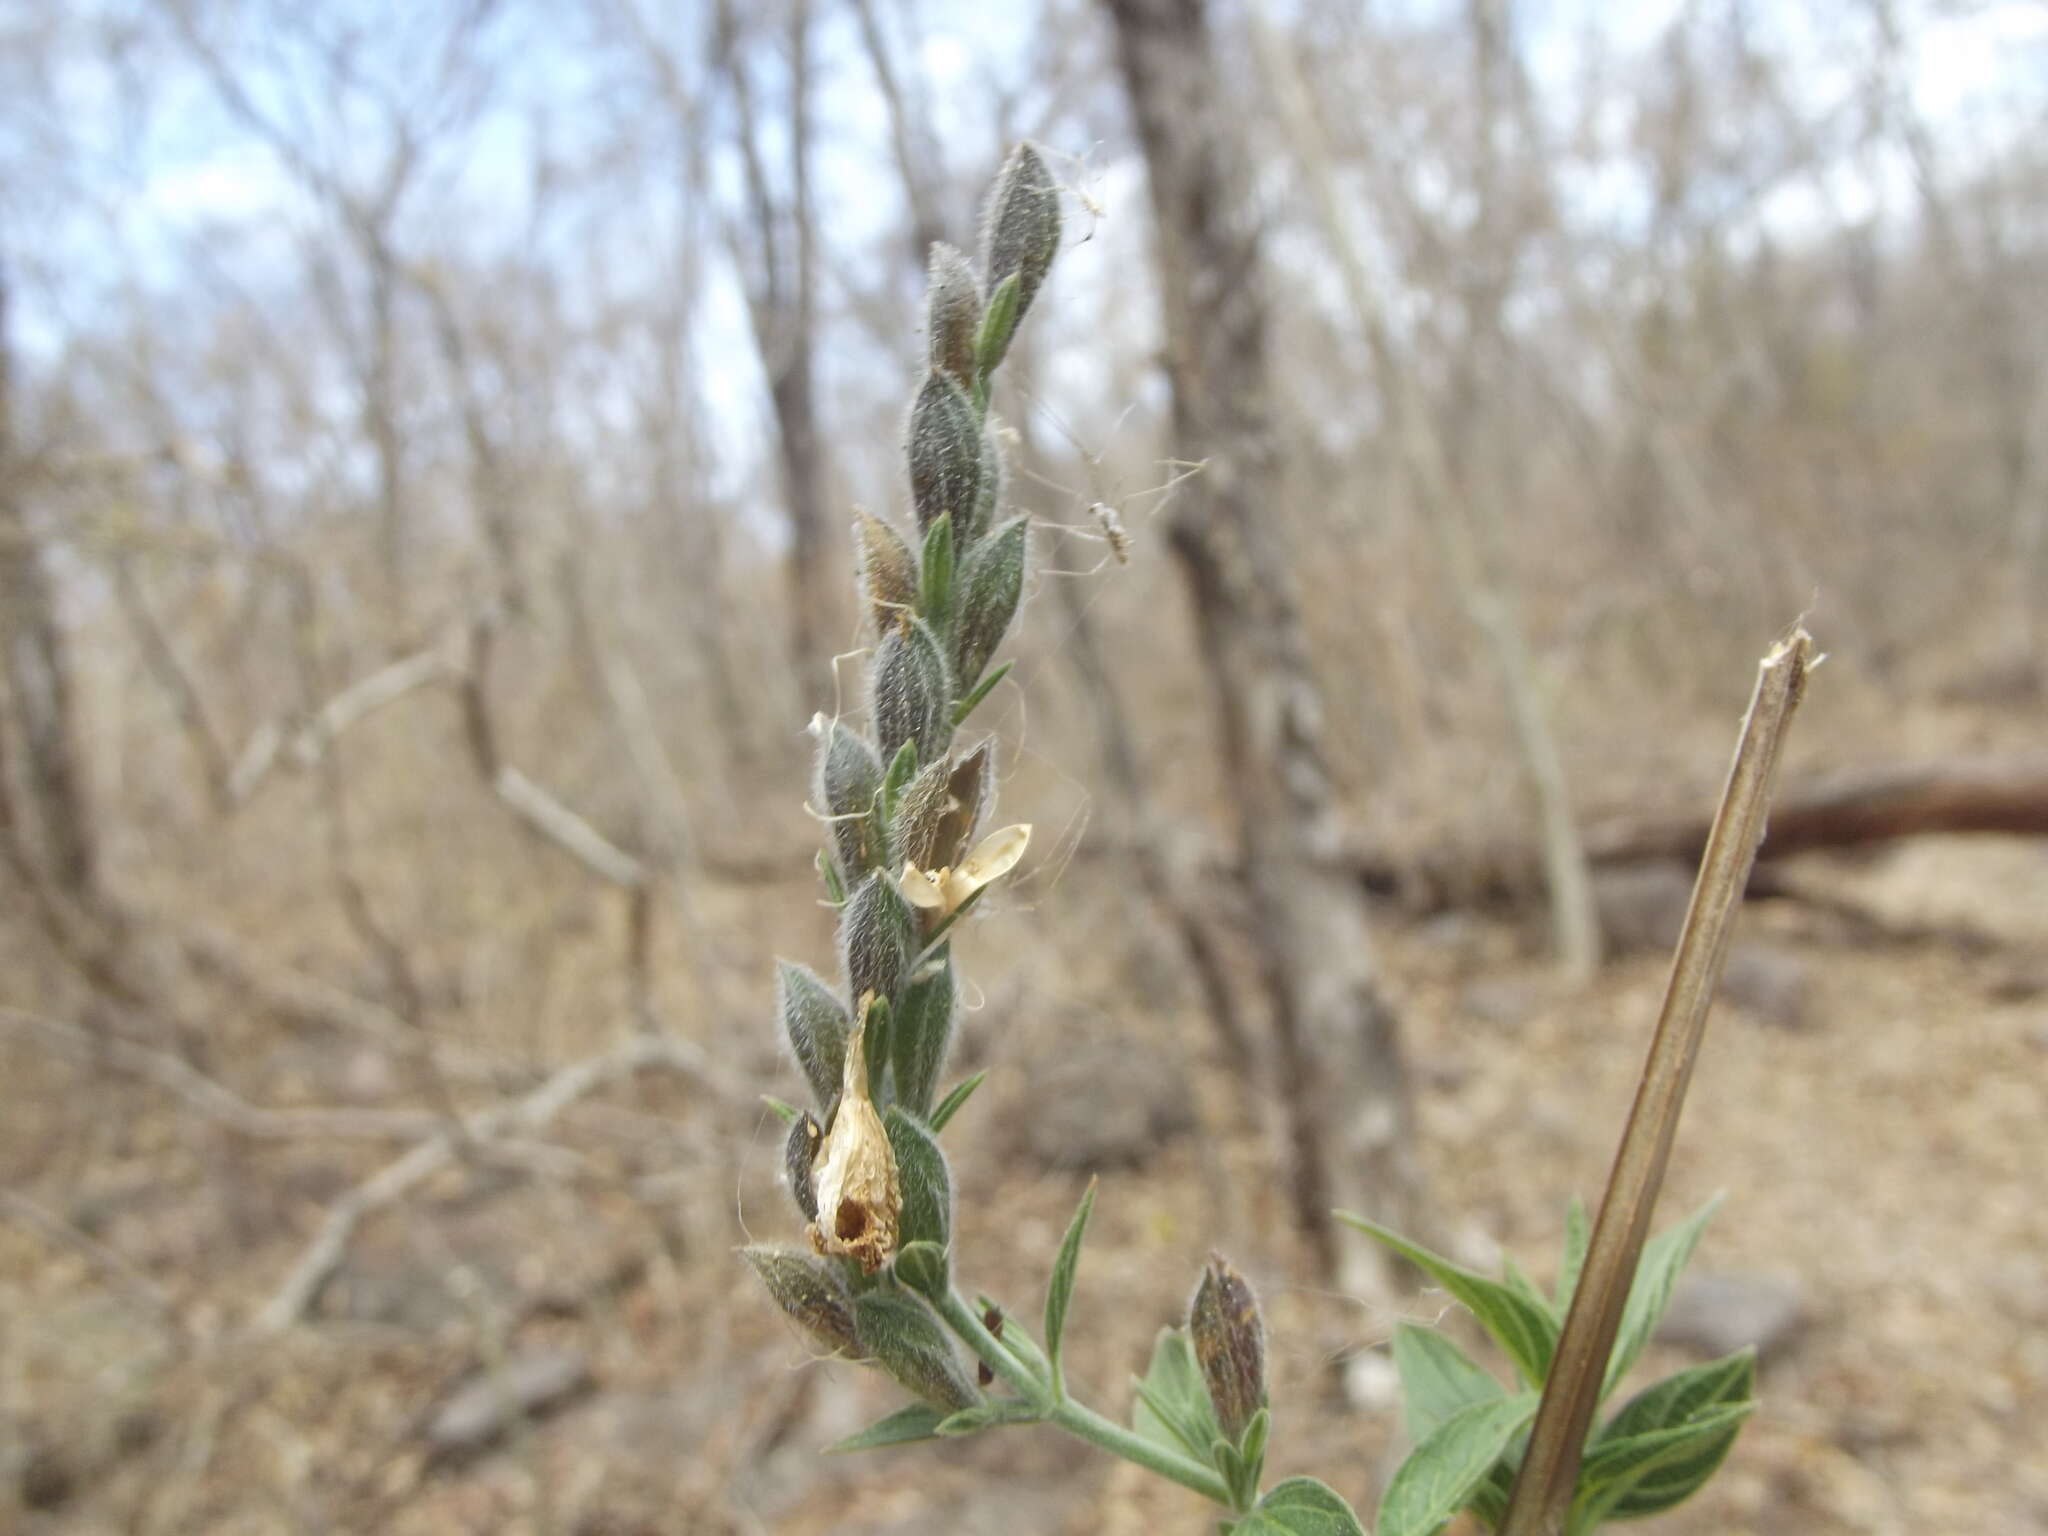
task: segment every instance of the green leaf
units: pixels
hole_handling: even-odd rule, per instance
[[[1721,1203],[1717,1195],[1689,1217],[1654,1237],[1645,1245],[1621,1319],[1602,1387],[1602,1399],[1614,1389],[1649,1341],[1668,1306],[1679,1275],[1694,1250],[1702,1231]]]
[[[1497,1529],[1503,1521],[1522,1456],[1520,1447],[1528,1435],[1524,1430],[1496,1462],[1465,1505],[1489,1528]]]
[[[1391,1353],[1401,1379],[1405,1425],[1410,1438],[1418,1444],[1458,1410],[1506,1395],[1493,1376],[1469,1359],[1455,1343],[1439,1331],[1401,1322],[1396,1328]]]
[[[1061,1341],[1084,1234],[1096,1195],[1097,1183],[1091,1179],[1065,1234],[1054,1264],[1045,1302],[1043,1327],[1046,1353],[1051,1367],[1051,1385],[1056,1400],[1064,1397],[1064,1385],[1061,1367]]]
[[[927,1122],[933,1133],[939,1133],[964,1104],[987,1076],[987,1069],[982,1069],[958,1084],[950,1091],[932,1112]]]
[[[940,1424],[950,1417],[949,1411],[924,1403],[918,1403],[903,1408],[861,1431],[826,1448],[827,1454],[844,1453],[907,1444],[935,1438]]]
[[[815,856],[815,864],[825,889],[828,902],[835,907],[843,906],[845,899],[845,890],[838,869],[831,856],[821,848]]]
[[[953,722],[956,727],[963,723],[983,700],[1008,674],[1014,665],[1014,660],[1007,660],[989,671],[955,707],[953,713]]]
[[[1185,1331],[1171,1327],[1160,1330],[1146,1377],[1136,1383],[1138,1397],[1133,1409],[1133,1427],[1144,1437],[1210,1464],[1213,1445],[1222,1436],[1207,1391]]]
[[[1411,1260],[1467,1308],[1514,1362],[1524,1380],[1532,1387],[1541,1387],[1556,1344],[1559,1325],[1546,1306],[1533,1302],[1513,1287],[1468,1270],[1364,1218],[1340,1211],[1338,1217]]]
[[[1688,1454],[1658,1460],[1610,1505],[1604,1519],[1637,1519],[1672,1508],[1696,1491],[1721,1463],[1737,1436],[1739,1423],[1701,1425],[1716,1409],[1753,1404],[1754,1350],[1745,1350],[1677,1373],[1639,1392],[1598,1432],[1589,1449],[1589,1461],[1602,1447],[1660,1431],[1683,1428],[1695,1431]]]
[[[1255,1493],[1261,1477],[1271,1429],[1271,1416],[1269,1408],[1261,1407],[1246,1428],[1242,1444],[1242,1456],[1248,1472],[1248,1492]]]
[[[1534,1415],[1538,1395],[1528,1391],[1517,1396],[1472,1404],[1452,1415],[1416,1447],[1397,1470],[1382,1499],[1375,1524],[1375,1536],[1431,1536],[1472,1499],[1508,1446]]]
[[[804,1112],[797,1107],[771,1095],[763,1094],[759,1096],[763,1104],[773,1112],[786,1128],[802,1116]]]
[[[947,1161],[935,1137],[899,1105],[890,1105],[883,1113],[883,1124],[896,1160],[901,1203],[898,1226],[901,1243],[930,1242],[944,1252],[950,1241],[952,1196]]]
[[[1008,349],[1019,317],[1020,281],[1018,274],[1013,273],[1001,279],[988,298],[976,342],[976,369],[983,383],[976,396],[985,399],[987,378],[999,364]]]
[[[1574,1193],[1567,1206],[1563,1256],[1556,1285],[1553,1311],[1561,1321],[1568,1310],[1583,1266],[1590,1236],[1588,1216],[1583,1201]]]
[[[919,1115],[927,1113],[952,1035],[955,1001],[955,983],[948,950],[942,947],[932,960],[919,967],[895,1010],[890,1049],[897,1101]]]
[[[935,1302],[943,1298],[948,1284],[948,1267],[945,1251],[935,1242],[921,1239],[903,1244],[897,1251],[892,1262],[893,1272],[900,1283]]]
[[[1568,1531],[1589,1532],[1639,1492],[1645,1497],[1641,1514],[1653,1514],[1681,1501],[1697,1488],[1723,1459],[1742,1422],[1755,1408],[1753,1400],[1705,1407],[1685,1425],[1603,1441],[1588,1450],[1575,1490]]]
[[[1537,1307],[1547,1312],[1551,1310],[1550,1300],[1522,1269],[1512,1256],[1503,1253],[1502,1281]]]
[[[906,741],[897,749],[880,781],[877,797],[879,802],[880,821],[883,826],[893,826],[898,803],[904,790],[914,777],[917,770],[917,756],[914,743]]]
[[[1306,1476],[1286,1479],[1267,1493],[1247,1516],[1233,1527],[1233,1536],[1365,1536],[1364,1529],[1348,1502],[1322,1482]]]
[[[922,547],[919,610],[936,631],[943,634],[951,620],[954,574],[953,514],[942,511],[926,532]]]
[[[1019,516],[1002,524],[974,545],[966,555],[960,576],[956,618],[953,630],[953,676],[964,686],[969,679],[978,680],[1015,616],[1021,598],[1027,551],[1028,518]]]

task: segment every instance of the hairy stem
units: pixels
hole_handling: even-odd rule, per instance
[[[1044,1420],[1083,1440],[1228,1507],[1232,1503],[1229,1489],[1220,1475],[1205,1464],[1149,1440],[1069,1398],[1053,1401],[1046,1384],[1033,1375],[994,1335],[957,1294],[949,1291],[938,1303],[938,1310],[951,1328],[998,1377],[1040,1408]]]

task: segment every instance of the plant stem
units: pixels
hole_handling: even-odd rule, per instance
[[[972,1308],[956,1292],[949,1289],[937,1302],[938,1311],[953,1330],[997,1376],[1043,1412],[1050,1412],[1052,1402],[1047,1385],[1031,1372],[981,1321]]]
[[[1499,1536],[1560,1536],[1566,1528],[1584,1446],[1624,1306],[1642,1252],[1742,893],[1764,834],[1777,760],[1812,663],[1811,639],[1801,627],[1764,657],[1675,955],[1664,1002],[1537,1413],[1527,1452],[1499,1529]]]
[[[1229,1488],[1221,1476],[1209,1466],[1145,1438],[1069,1398],[1056,1405],[1048,1420],[1082,1439],[1194,1491],[1229,1509],[1234,1507]]]
[[[1142,1437],[1068,1397],[1054,1403],[1044,1382],[1040,1381],[1001,1343],[957,1293],[949,1291],[936,1305],[947,1324],[1002,1380],[1038,1407],[1043,1419],[1092,1444],[1230,1508],[1230,1490],[1220,1475],[1207,1465]]]

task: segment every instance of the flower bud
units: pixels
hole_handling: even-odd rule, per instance
[[[877,648],[873,665],[872,712],[883,760],[891,760],[904,741],[914,741],[917,763],[926,764],[944,753],[951,737],[951,676],[940,644],[930,627],[917,618],[887,633]],[[963,592],[969,603],[975,599],[971,583]],[[963,628],[971,616],[962,612]],[[973,581],[973,566],[969,566],[968,581]]]
[[[982,238],[988,290],[992,296],[1012,274],[1017,278],[1016,304],[1002,335],[986,337],[980,365],[985,372],[994,368],[1006,352],[1017,321],[1023,317],[1057,253],[1061,234],[1058,188],[1037,147],[1025,141],[1014,149],[996,179],[986,212]]]
[[[849,1019],[846,1008],[821,978],[801,964],[777,961],[778,1009],[786,1036],[821,1109],[829,1110],[843,1077]]]
[[[971,389],[975,381],[975,345],[981,322],[981,304],[976,277],[967,259],[955,246],[937,241],[930,250],[927,319],[930,365],[950,373],[963,389]]]
[[[813,721],[812,730],[820,739],[814,790],[821,813],[827,817],[842,884],[849,887],[884,860],[885,851],[884,831],[872,810],[883,772],[874,747],[846,724],[820,716]]]
[[[831,1350],[857,1358],[863,1354],[857,1335],[853,1302],[843,1279],[832,1265],[792,1249],[752,1246],[741,1249],[741,1254],[785,1312]]]
[[[953,1347],[930,1310],[914,1296],[904,1291],[875,1290],[863,1294],[854,1301],[857,1329],[864,1348],[898,1383],[935,1405],[956,1411],[976,1405],[982,1399],[963,1371]]]
[[[1256,1299],[1244,1278],[1219,1256],[1213,1253],[1191,1304],[1189,1330],[1196,1358],[1224,1437],[1236,1447],[1253,1416],[1265,1405],[1266,1393],[1263,1326]]]
[[[841,929],[849,991],[854,998],[872,995],[888,1001],[901,992],[917,941],[917,923],[900,891],[881,871],[868,877],[852,894],[842,912]]]
[[[943,512],[954,512],[957,521],[965,522],[978,502],[982,465],[981,424],[971,400],[951,374],[935,370],[928,375],[911,406],[906,446],[913,506],[920,531],[926,528]]]
[[[876,635],[884,635],[912,613],[917,597],[917,570],[906,541],[886,522],[863,510],[856,517],[855,536],[859,574]]]
[[[806,1111],[790,1123],[785,1145],[785,1170],[793,1197],[806,1220],[815,1220],[818,1211],[813,1176],[815,1160],[824,1138],[823,1130],[814,1116]]]

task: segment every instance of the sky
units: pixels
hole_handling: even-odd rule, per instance
[[[225,273],[260,303],[267,282],[295,283],[307,244],[333,238],[333,218],[281,153],[234,112],[155,7],[89,0],[52,12],[30,0],[0,0],[0,82],[16,105],[0,115],[0,250],[23,273],[10,339],[32,366],[50,363],[120,306],[174,306],[188,299],[195,262]],[[559,263],[569,300],[594,312],[617,294],[664,283],[684,206],[645,101],[622,87],[618,0],[582,7],[502,5],[478,35],[490,89],[468,105],[469,121],[437,155],[431,147],[399,229],[402,243]],[[350,60],[348,106],[335,110],[324,63],[259,21],[265,5],[202,6],[202,29],[229,58],[250,105],[323,170],[365,188],[391,150],[382,102],[468,101],[461,78],[450,81],[440,44],[451,9],[386,0],[341,0],[307,13]],[[2048,7],[2010,3],[1939,7],[1923,2],[1899,7],[1908,63],[1902,83],[1956,173],[2038,128],[2048,92]],[[845,6],[824,5],[817,37],[817,192],[833,259],[886,246],[903,220],[887,149],[887,120]],[[921,3],[923,39],[917,62],[931,89],[941,135],[980,152],[993,130],[969,104],[992,83],[1028,95],[1034,24],[1029,7]],[[739,274],[706,224],[707,290],[692,324],[705,407],[719,426],[730,491],[762,458],[768,423]],[[1061,280],[1086,315],[1112,302],[1116,271],[1140,252],[1142,175],[1129,146],[1053,142],[1076,189]],[[1597,60],[1628,62],[1651,50],[1679,7],[1662,0],[1620,7],[1591,0],[1526,0],[1513,14],[1540,97],[1563,113]],[[1789,59],[1801,116],[1823,120],[1854,110],[1867,73],[1869,31],[1861,11],[1816,4],[1758,7],[1749,24]],[[1822,186],[1802,177],[1775,191],[1753,216],[1777,238],[1910,207],[1913,186],[1902,156],[1890,151],[1839,159]],[[1569,186],[1580,218],[1638,220],[1645,187],[1631,156],[1625,115],[1596,125],[1613,158],[1581,167]],[[574,217],[555,226],[553,252],[531,243],[536,144],[594,179]],[[643,14],[667,18],[680,58],[694,61],[701,10],[642,2]],[[738,201],[738,168],[727,155],[713,160],[713,185],[725,206]],[[645,142],[649,163],[620,166],[620,144]],[[1394,25],[1433,6],[1385,7]],[[707,96],[699,104],[717,118],[730,104]]]

